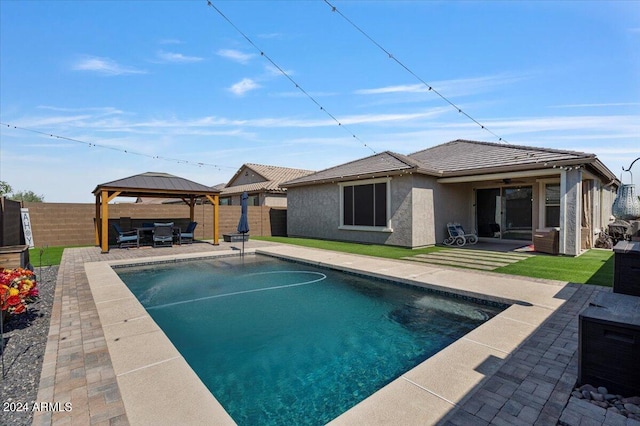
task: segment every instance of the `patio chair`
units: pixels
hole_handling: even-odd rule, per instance
[[[117,233],[116,238],[116,242],[119,246],[119,248],[139,247],[139,236],[137,230],[128,231],[124,232],[116,222],[112,224]]]
[[[184,240],[190,244],[193,242],[195,229],[198,223],[196,222],[190,222],[184,232],[180,231],[179,232],[179,245],[180,243],[181,245]]]
[[[154,223],[153,240],[153,246],[156,247],[159,245],[166,246],[164,245],[173,246],[173,222],[169,223]]]
[[[447,229],[450,236],[444,240],[443,243],[448,246],[456,245],[461,247],[467,244],[476,244],[478,241],[478,236],[474,233],[465,233],[463,227],[458,223],[447,223]]]

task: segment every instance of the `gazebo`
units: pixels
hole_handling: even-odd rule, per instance
[[[108,240],[109,202],[118,197],[137,197],[171,198],[180,199],[190,207],[190,221],[194,221],[196,204],[198,199],[211,201],[213,209],[213,244],[218,245],[219,223],[219,209],[218,205],[220,191],[204,185],[179,177],[165,173],[149,172],[98,185],[94,190],[96,215],[95,228],[96,245],[100,245],[103,254],[109,252]]]

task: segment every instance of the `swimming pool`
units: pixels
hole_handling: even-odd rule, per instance
[[[211,391],[238,424],[324,424],[499,312],[500,307],[454,299],[428,293],[424,290],[260,256],[248,256],[164,265],[140,266],[116,271]]]

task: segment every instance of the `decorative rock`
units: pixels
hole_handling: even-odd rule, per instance
[[[590,391],[597,392],[597,388],[589,384],[585,384],[578,388],[578,390],[582,391],[586,391],[592,392]]]
[[[625,398],[621,397],[619,398],[623,404],[625,403],[629,403],[640,406],[640,396],[633,396],[631,397]]]
[[[633,414],[640,414],[640,407],[634,404],[630,403],[625,403],[624,406],[624,408],[628,411]]]
[[[607,410],[614,413],[618,414],[622,414],[620,412],[620,410],[615,407],[609,407]]]
[[[630,424],[637,424],[636,421],[640,421],[640,396],[623,397],[622,395],[608,393],[608,389],[603,386],[595,387],[590,384],[585,384],[575,388],[571,394],[572,398],[583,399],[598,407],[603,408],[607,410],[607,416],[623,416],[632,420]]]

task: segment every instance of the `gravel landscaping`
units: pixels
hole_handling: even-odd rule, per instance
[[[37,399],[41,371],[49,330],[51,313],[54,297],[58,267],[48,267],[36,268],[39,293],[39,298],[33,303],[28,306],[28,311],[22,314],[14,316],[4,325],[2,337],[4,341],[3,365],[1,393],[0,424],[5,425],[31,425],[33,416],[32,410]]]

